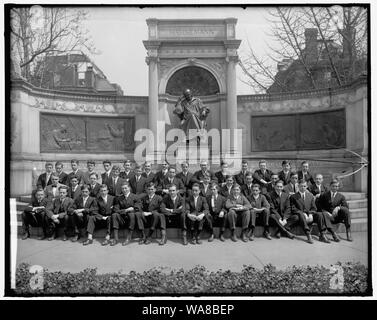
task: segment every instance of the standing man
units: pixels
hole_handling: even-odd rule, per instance
[[[241,187],[237,184],[233,184],[232,194],[228,198],[225,205],[226,209],[228,209],[228,218],[229,224],[231,231],[231,240],[235,242],[237,241],[235,233],[236,226],[237,220],[242,220],[242,230],[241,237],[242,241],[247,242],[247,232],[250,221],[250,212],[251,206],[249,202],[245,196],[241,195]]]
[[[289,160],[285,160],[283,161],[282,162],[282,172],[281,170],[278,174],[279,180],[283,181],[285,187],[290,181],[291,171],[291,165]]]
[[[290,177],[290,182],[284,186],[283,190],[290,196],[298,192],[299,188],[298,183],[298,174],[295,172],[291,172]]]
[[[78,180],[78,184],[81,185],[84,183],[84,175],[83,171],[82,171],[78,168],[79,166],[79,161],[74,159],[72,160],[71,161],[71,165],[72,171],[68,176],[68,180],[70,183],[72,176],[76,176]]]
[[[207,161],[202,161],[200,165],[201,170],[197,171],[193,176],[192,181],[192,183],[196,183],[200,184],[204,182],[203,181],[205,175],[209,175],[210,176],[210,180],[213,181],[217,182],[217,178],[216,178],[215,174],[208,169],[208,165]]]
[[[134,172],[132,170],[132,164],[130,160],[125,160],[123,165],[124,169],[124,171],[119,173],[121,174],[119,175],[123,180],[128,182],[133,178],[134,174]]]
[[[194,183],[192,187],[192,195],[187,198],[186,204],[185,213],[188,219],[188,226],[191,232],[191,244],[202,244],[202,241],[200,239],[200,234],[203,228],[204,223],[205,219],[204,220],[205,216],[209,214],[208,206],[206,198],[200,195],[200,187],[198,183]]]
[[[307,191],[307,182],[302,179],[299,183],[299,191],[290,197],[290,201],[291,205],[292,213],[298,215],[299,219],[298,223],[303,229],[307,237],[307,242],[313,245],[313,240],[311,236],[311,232],[310,225],[314,222],[316,223],[320,232],[319,240],[325,243],[330,243],[325,234],[326,228],[324,218],[322,212],[318,212],[315,203],[315,198],[311,193]]]
[[[314,184],[315,184],[315,182],[312,176],[309,171],[309,165],[308,161],[303,161],[301,164],[301,170],[298,171],[298,178],[299,180],[303,179],[306,181],[307,181],[309,187]]]
[[[122,245],[124,246],[128,244],[131,240],[135,225],[135,216],[136,212],[140,210],[141,204],[139,198],[135,194],[131,193],[131,188],[129,182],[124,181],[121,187],[122,195],[116,198],[114,204],[114,208],[112,216],[112,226],[114,234],[114,238],[110,245],[112,246],[116,245],[119,241],[118,232],[119,228],[126,225],[128,229],[128,233],[126,238]]]
[[[156,173],[154,178],[154,182],[156,186],[157,186],[161,185],[163,180],[167,177],[168,169],[169,169],[169,165],[166,160],[162,163],[161,170]]]
[[[271,178],[271,183],[268,184],[266,190],[266,194],[268,194],[274,191],[275,189],[276,184],[279,180],[279,178],[278,174],[274,173],[272,173]]]
[[[145,162],[144,167],[144,172],[142,174],[143,177],[147,179],[146,180],[147,185],[154,181],[155,174],[152,172],[151,168],[152,166],[150,162]]]
[[[200,195],[206,198],[208,196],[212,194],[212,193],[210,189],[210,177],[207,173],[203,178],[203,182],[200,186]]]
[[[59,187],[59,198],[54,199],[52,205],[51,209],[46,210],[46,225],[49,235],[48,241],[52,241],[56,238],[57,234],[56,230],[58,226],[62,226],[64,234],[63,241],[67,241],[68,239],[67,226],[68,228],[68,215],[72,214],[74,201],[71,198],[67,197],[68,190],[67,186],[64,185]]]
[[[95,161],[91,160],[87,161],[87,170],[83,175],[83,183],[86,184],[90,184],[90,175],[94,173],[95,175],[94,167],[95,169]]]
[[[169,167],[167,175],[162,181],[160,185],[157,187],[158,191],[157,193],[162,195],[163,196],[169,193],[169,186],[173,184],[176,185],[178,193],[183,197],[184,197],[186,192],[185,187],[181,179],[177,178],[176,175],[176,168],[174,167]]]
[[[52,184],[51,177],[51,176],[53,172],[53,165],[50,161],[45,164],[45,168],[46,172],[39,175],[37,182],[37,188],[40,188],[45,189],[46,186]]]
[[[208,241],[211,242],[214,240],[214,235],[213,228],[214,224],[220,225],[220,233],[219,238],[223,243],[225,240],[224,235],[227,218],[227,214],[225,206],[226,202],[226,198],[225,198],[218,193],[219,189],[219,185],[215,183],[212,183],[210,188],[212,194],[207,196],[207,201],[209,208],[209,213],[205,217],[208,227],[210,234]]]
[[[151,244],[151,237],[158,224],[160,220],[160,214],[159,212],[162,200],[160,196],[155,194],[156,188],[153,182],[150,182],[147,186],[147,193],[141,200],[141,210],[136,213],[136,218],[139,230],[141,230],[142,234],[142,238],[140,239],[139,244]],[[163,246],[166,242],[166,230],[162,230],[162,238],[159,244]],[[149,225],[149,230],[148,235],[145,234],[145,225]]]
[[[226,177],[229,173],[228,172],[228,165],[226,162],[222,161],[221,162],[221,170],[215,173],[219,187],[221,187],[225,186],[226,182]]]
[[[264,160],[260,160],[259,163],[259,169],[254,172],[253,176],[254,180],[254,183],[256,183],[259,185],[262,192],[264,195],[267,191],[267,188],[270,183],[271,185],[271,177],[273,173],[271,170],[267,169],[267,162]]]
[[[68,197],[74,200],[75,200],[80,197],[81,197],[82,193],[81,192],[81,188],[79,185],[79,181],[78,177],[74,176],[70,176],[70,186],[68,190]]]
[[[107,183],[110,196],[111,195],[117,197],[122,195],[122,186],[124,182],[127,182],[124,179],[120,178],[120,167],[116,165],[114,167],[113,165],[112,171],[111,178],[107,180]]]
[[[234,184],[234,180],[233,176],[229,175],[227,176],[226,177],[226,185],[221,188],[220,190],[220,194],[226,198],[227,198],[232,195],[232,189]]]
[[[310,185],[309,188],[308,188],[311,193],[315,196],[317,209],[320,207],[319,202],[319,197],[324,193],[328,191],[328,189],[327,187],[323,185],[323,178],[322,174],[316,174],[315,179],[315,183]]]
[[[189,172],[189,165],[187,162],[183,162],[181,165],[181,167],[182,171],[175,176],[182,181],[185,188],[186,192],[185,196],[189,196],[190,190],[191,192],[191,185],[192,181],[191,180],[193,176],[193,173]]]
[[[98,176],[97,173],[92,173],[89,177],[89,184],[90,196],[96,198],[98,197],[100,191],[101,185],[97,181]]]
[[[137,195],[139,199],[143,198],[146,194],[146,189],[147,183],[146,185],[147,180],[142,175],[142,168],[140,165],[136,165],[135,169],[134,170],[134,175],[130,178],[129,183],[130,183],[132,192]]]
[[[235,176],[235,181],[241,188],[246,182],[246,175],[249,171],[248,168],[248,164],[247,160],[242,160],[242,165],[241,163],[242,169],[241,167],[241,172],[240,172],[236,175]]]
[[[35,195],[35,199],[32,199],[31,203],[27,206],[23,212],[22,217],[22,223],[23,235],[22,240],[25,240],[30,237],[30,226],[37,227],[42,227],[43,232],[42,236],[38,236],[38,240],[42,240],[46,238],[47,231],[46,230],[45,216],[47,210],[51,210],[52,205],[51,201],[47,198],[45,196],[43,189],[37,189]]]
[[[165,195],[163,198],[160,209],[161,213],[164,215],[161,219],[161,229],[166,231],[166,222],[171,223],[174,219],[176,224],[177,221],[182,231],[183,245],[187,245],[187,230],[185,210],[185,199],[178,194],[176,185],[169,185],[169,195]]]
[[[59,183],[61,184],[68,185],[68,174],[62,171],[64,166],[62,162],[59,161],[55,163],[55,171],[57,174],[59,178]]]
[[[323,212],[327,229],[333,234],[334,241],[338,242],[339,240],[332,228],[332,224],[345,223],[347,240],[349,241],[353,241],[351,233],[351,218],[348,204],[346,200],[344,195],[338,192],[339,188],[339,182],[337,179],[333,179],[330,184],[330,190],[323,193],[319,198],[319,209]]]
[[[59,188],[63,185],[59,183],[59,178],[57,174],[58,173],[52,173],[51,176],[50,180],[52,181],[52,184],[46,186],[44,191],[45,195],[45,197],[51,201],[51,203],[54,199],[59,197]]]
[[[112,175],[112,166],[111,161],[107,160],[104,160],[103,163],[103,165],[105,172],[101,174],[101,183],[103,184],[107,184],[108,180],[110,180]]]
[[[92,244],[94,231],[96,226],[100,225],[106,225],[106,234],[105,239],[102,243],[103,246],[110,244],[111,224],[111,217],[113,209],[114,203],[115,198],[108,194],[108,188],[106,184],[101,184],[99,195],[97,199],[98,212],[96,214],[88,216],[87,230],[88,236],[87,240],[82,245],[87,245]]]

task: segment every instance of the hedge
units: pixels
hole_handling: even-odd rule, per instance
[[[70,273],[43,271],[43,289],[31,289],[30,283],[34,274],[30,273],[30,265],[21,263],[16,270],[16,288],[13,294],[25,296],[62,295],[74,296],[83,295],[180,295],[184,294],[193,295],[221,295],[253,295],[296,294],[331,294],[364,295],[368,294],[368,268],[360,263],[336,263],[339,267],[343,268],[343,275],[344,281],[343,288],[335,288],[330,286],[331,279],[334,275],[328,267],[320,266],[293,266],[283,270],[278,269],[270,264],[261,269],[257,269],[252,266],[244,266],[241,272],[226,271],[220,270],[212,272],[201,266],[196,267],[187,271],[180,269],[167,272],[162,268],[154,268],[140,273],[132,271],[127,274],[123,273],[98,274],[96,269],[86,269],[78,273]]]

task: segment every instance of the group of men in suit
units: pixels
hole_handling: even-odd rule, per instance
[[[352,241],[350,213],[344,195],[338,192],[340,182],[332,179],[329,190],[323,184],[323,175],[317,174],[314,179],[309,172],[309,165],[307,161],[302,162],[302,169],[296,173],[291,170],[289,161],[285,160],[282,164],[282,171],[275,173],[268,169],[265,159],[259,162],[259,168],[253,173],[249,170],[247,161],[242,161],[241,171],[233,176],[228,174],[228,165],[223,161],[220,171],[215,173],[210,171],[206,162],[200,163],[200,170],[194,173],[190,173],[188,163],[181,164],[181,172],[176,175],[176,168],[165,162],[157,173],[151,172],[151,163],[145,163],[143,168],[137,164],[133,170],[130,160],[124,161],[124,171],[109,161],[103,161],[104,172],[99,184],[94,161],[87,161],[88,170],[84,172],[78,169],[79,163],[76,159],[71,161],[72,172],[68,174],[63,172],[63,163],[56,162],[54,173],[52,163],[46,163],[46,172],[40,175],[37,182],[37,188],[30,204],[23,213],[24,240],[30,237],[30,226],[42,226],[43,234],[40,239],[47,238],[52,241],[56,236],[57,227],[62,225],[64,232],[63,241],[68,240],[69,231],[73,232],[72,241],[77,241],[80,235],[79,228],[85,228],[88,236],[83,245],[93,244],[93,235],[95,228],[106,227],[106,236],[102,244],[115,246],[119,241],[119,228],[127,227],[128,233],[122,244],[126,245],[131,241],[133,232],[137,228],[142,232],[139,244],[149,244],[154,230],[161,229],[160,246],[167,242],[166,229],[168,224],[178,225],[182,231],[182,240],[184,245],[188,245],[188,235],[191,243],[202,244],[201,233],[205,226],[210,232],[209,242],[214,240],[214,226],[220,226],[220,240],[225,242],[224,233],[226,228],[230,228],[232,241],[237,242],[235,231],[238,225],[242,227],[241,238],[243,242],[254,241],[254,230],[257,225],[264,226],[263,236],[271,241],[270,224],[277,227],[276,239],[285,236],[294,240],[295,236],[291,230],[294,225],[301,226],[307,237],[307,242],[312,244],[311,230],[312,224],[316,223],[320,232],[319,241],[330,243],[325,231],[330,232],[335,242],[341,241],[333,228],[333,224],[345,223],[347,240]],[[146,228],[150,228],[148,234],[144,233]]]

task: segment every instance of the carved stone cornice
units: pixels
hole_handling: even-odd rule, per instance
[[[148,65],[152,62],[157,63],[160,61],[159,57],[155,56],[147,56],[145,59],[146,64]]]
[[[235,56],[226,56],[225,60],[227,63],[232,62],[236,63],[240,60],[239,59],[238,55],[233,55]]]

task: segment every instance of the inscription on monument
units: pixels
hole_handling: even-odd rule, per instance
[[[132,151],[134,147],[134,142],[133,138],[135,129],[134,122],[134,118],[129,117],[113,118],[106,117],[55,115],[42,113],[40,116],[40,130],[41,152],[109,152],[120,153],[126,151]]]
[[[172,27],[162,26],[159,27],[158,34],[160,39],[167,38],[193,38],[191,37],[198,38],[225,38],[225,26],[218,26],[176,26]]]
[[[346,146],[346,126],[345,109],[335,111],[323,112],[312,114],[305,113],[290,115],[266,116],[256,116],[252,117],[251,126],[251,131],[252,151],[268,151],[291,150],[304,150],[323,149],[342,148]]]

